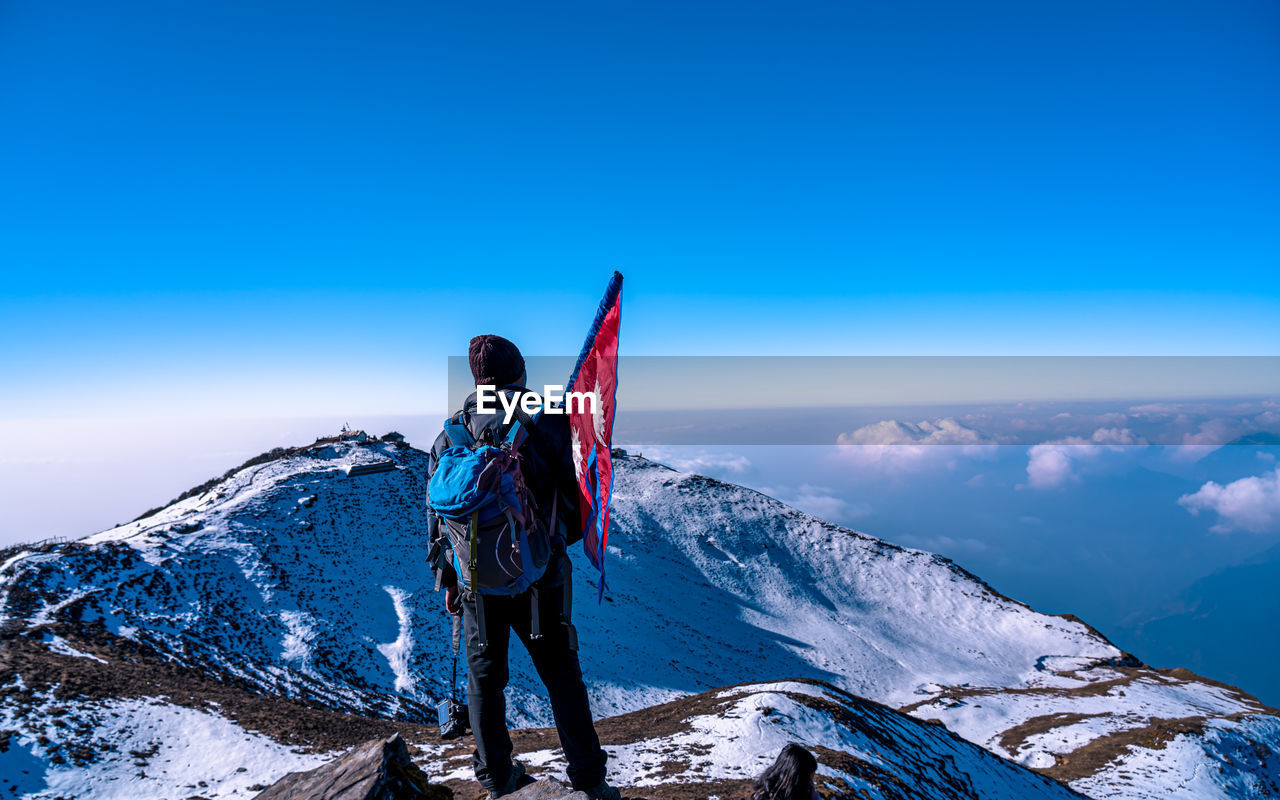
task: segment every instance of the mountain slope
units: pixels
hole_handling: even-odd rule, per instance
[[[91,639],[66,630],[71,639],[21,636],[10,638],[3,649],[4,703],[0,707],[0,795],[36,799],[176,797],[248,798],[283,775],[332,761],[349,748],[398,733],[410,744],[417,765],[464,800],[477,797],[480,789],[470,777],[470,741],[441,742],[431,727],[339,714],[313,704],[261,697],[109,639]],[[819,784],[825,797],[859,797],[910,800],[1077,800],[1080,796],[1056,782],[993,755],[943,729],[819,683],[794,681],[716,690],[597,722],[615,781],[628,787],[628,797],[650,800],[695,800],[746,797],[749,783],[787,741],[801,741],[812,749],[821,763]],[[564,765],[553,729],[522,729],[514,732],[515,749],[535,775],[563,775]]]
[[[824,680],[845,691],[937,720],[989,750],[1067,779],[1093,796],[1157,797],[1199,775],[1187,797],[1246,797],[1251,782],[1280,791],[1270,756],[1242,759],[1241,751],[1273,752],[1280,738],[1275,715],[1246,694],[1187,675],[1149,671],[1078,620],[1039,614],[1001,595],[947,560],[824,523],[757,493],[632,457],[618,460],[607,601],[597,606],[592,578],[579,568],[577,615],[584,667],[597,715],[625,713],[720,686],[787,677]],[[425,568],[424,454],[402,443],[354,438],[328,439],[247,467],[143,519],[72,544],[1,555],[3,628],[30,637],[61,625],[156,652],[187,668],[273,696],[289,697],[371,717],[425,722],[431,702],[448,692],[447,624]],[[521,652],[512,668],[510,715],[517,724],[545,724],[550,717],[533,671]]]
[[[612,780],[646,797],[657,797],[677,786],[702,789],[693,797],[741,796],[752,779],[768,766],[787,742],[799,742],[814,752],[820,763],[818,782],[825,796],[909,800],[933,798],[971,798],[975,800],[1079,800],[1080,796],[1061,784],[994,756],[946,730],[815,681],[789,681],[766,684],[748,684],[715,690],[599,721],[597,727],[609,756]],[[565,764],[552,729],[519,731],[513,739],[521,759],[535,771],[563,771]],[[462,782],[470,776],[470,743],[424,747],[434,780]]]
[[[614,497],[619,501],[618,560],[611,583],[621,609],[649,608],[629,613],[631,626],[652,615],[676,652],[694,654],[681,664],[713,665],[717,672],[752,669],[752,653],[769,664],[784,663],[784,674],[818,675],[840,687],[939,722],[992,751],[1061,778],[1096,797],[1214,797],[1251,796],[1258,791],[1280,792],[1280,718],[1250,695],[1182,671],[1155,671],[1145,667],[1078,620],[1039,614],[1000,595],[947,560],[823,523],[756,493],[699,476],[683,475],[639,459],[628,459]],[[716,640],[743,641],[745,651],[717,661],[698,635],[716,620]],[[633,645],[652,649],[641,658],[654,664],[662,655],[653,639]],[[653,581],[675,588],[677,601],[662,601]],[[706,586],[688,602],[679,598],[680,587]],[[619,612],[609,607],[596,622],[602,627]]]

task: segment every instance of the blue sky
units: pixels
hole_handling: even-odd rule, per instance
[[[433,411],[448,355],[479,327],[509,334],[533,353],[573,353],[611,267],[628,274],[623,350],[633,353],[1267,353],[1280,338],[1280,165],[1277,161],[1280,10],[1271,2],[876,4],[611,3],[485,4],[36,3],[17,0],[0,7],[0,225],[6,273],[0,305],[0,417],[375,412]],[[383,376],[377,385],[316,386],[335,363],[360,363]]]
[[[507,334],[529,354],[575,354],[611,269],[625,272],[622,353],[636,355],[1275,355],[1280,336],[1280,7],[1270,0],[1035,3],[616,3],[43,2],[0,2],[0,420],[9,430],[0,460],[0,543],[84,533],[122,521],[261,451],[331,433],[344,421],[430,440],[444,403],[447,362],[478,331]],[[1274,454],[1232,450],[1188,466],[1095,445],[1059,486],[1027,490],[1031,461],[1020,449],[911,475],[837,468],[798,448],[732,457],[721,473],[869,532],[951,555],[1033,605],[1081,612],[1109,626],[1199,576],[1275,544],[1280,531],[1213,533],[1214,514],[1192,515],[1178,498],[1274,473]]]

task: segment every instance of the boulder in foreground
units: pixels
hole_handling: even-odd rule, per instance
[[[575,791],[554,778],[543,778],[509,795],[510,800],[590,800],[585,792]]]
[[[425,774],[412,763],[405,743],[398,733],[387,739],[371,741],[354,749],[347,754],[315,770],[289,774],[256,796],[254,800],[452,800],[453,792],[449,788],[430,783]]]

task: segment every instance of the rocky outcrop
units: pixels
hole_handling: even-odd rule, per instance
[[[452,800],[454,792],[446,787],[430,783],[425,775],[412,763],[405,743],[398,733],[387,739],[371,741],[354,749],[347,754],[314,770],[289,774],[256,796],[254,800]]]
[[[511,800],[590,800],[586,792],[576,791],[553,778],[544,778],[519,790],[508,796]]]

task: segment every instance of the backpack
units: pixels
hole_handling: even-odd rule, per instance
[[[519,420],[513,423],[498,446],[476,441],[460,414],[444,423],[444,430],[450,444],[440,455],[428,488],[429,505],[444,527],[454,556],[454,568],[469,592],[485,595],[516,595],[524,592],[544,574],[551,554],[551,540],[546,528],[538,522],[532,494],[524,481],[519,448],[528,432]],[[526,424],[535,423],[536,416]]]

